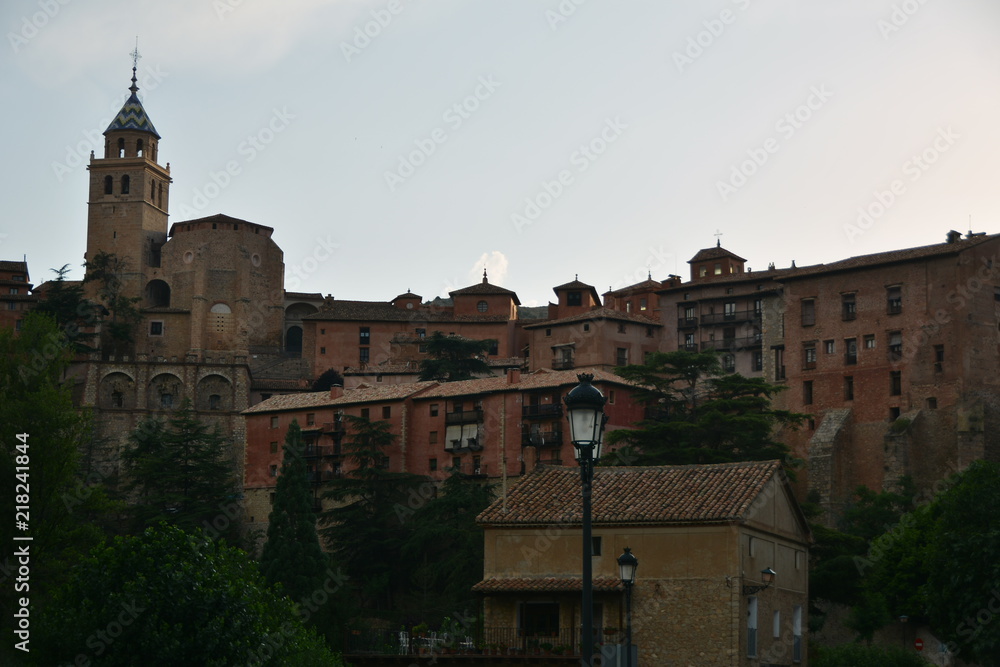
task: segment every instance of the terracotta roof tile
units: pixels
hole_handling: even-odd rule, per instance
[[[337,398],[331,398],[329,391],[282,395],[273,397],[246,410],[241,414],[249,414],[297,410],[309,408],[329,407],[361,403],[389,401],[403,399],[438,384],[434,382],[417,382],[377,386],[363,385],[356,388],[344,391],[343,395]]]
[[[599,307],[586,312],[554,320],[548,320],[538,323],[524,325],[523,329],[538,328],[567,323],[582,321],[591,321],[605,319],[609,320],[631,322],[651,326],[662,326],[661,322],[636,314],[631,314],[605,307]]]
[[[555,371],[541,370],[531,373],[522,374],[518,383],[509,383],[507,376],[501,376],[443,383],[422,393],[420,398],[441,398],[476,395],[504,391],[524,391],[565,386],[574,386],[579,383],[578,373],[586,372],[594,374],[594,383],[609,382],[627,384],[623,378],[607,371],[595,369],[576,369],[568,371]]]
[[[582,592],[582,577],[490,577],[472,586],[472,591],[482,593],[517,592]],[[621,579],[614,577],[592,577],[592,586],[594,591],[603,592],[614,592],[623,590]]]
[[[780,461],[766,461],[705,465],[638,467],[596,467],[593,488],[593,520],[595,524],[651,524],[706,523],[736,521],[744,518],[752,503],[770,479],[780,471]],[[502,500],[496,501],[476,518],[478,523],[487,526],[520,525],[575,525],[582,522],[580,474],[577,467],[542,467],[522,478],[507,494],[505,514]]]
[[[741,261],[746,261],[745,259],[717,245],[716,247],[708,248],[700,250],[692,259],[688,260],[688,264],[697,262],[726,257],[731,257]]]
[[[464,296],[487,295],[501,295],[510,296],[516,305],[520,305],[520,302],[515,292],[487,282],[485,278],[482,282],[474,285],[449,292],[449,295],[453,298],[457,295]]]

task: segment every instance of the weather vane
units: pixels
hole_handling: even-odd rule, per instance
[[[136,45],[134,50],[130,54],[133,60],[133,70],[137,69],[137,65],[138,61],[141,57],[141,55],[138,50],[138,35],[136,38]]]

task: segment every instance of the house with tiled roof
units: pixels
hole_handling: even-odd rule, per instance
[[[351,469],[340,445],[348,434],[343,415],[387,421],[396,441],[386,453],[388,470],[422,475],[437,483],[456,471],[505,488],[506,482],[545,464],[571,463],[574,450],[566,435],[563,396],[579,383],[577,372],[544,370],[529,374],[514,368],[500,376],[452,382],[373,383],[350,388],[334,387],[329,391],[278,394],[244,411],[247,437],[244,482],[248,513],[259,528],[266,522],[282,456],[282,444],[291,421],[297,421],[307,442],[307,464],[319,498],[322,483]],[[608,398],[608,429],[629,428],[642,417],[642,408],[631,399],[633,387],[609,371],[594,370],[594,383]]]
[[[724,665],[807,664],[808,553],[811,533],[778,461],[691,466],[633,467],[596,467],[592,491],[592,559],[596,642],[619,643],[625,622],[624,600],[616,559],[627,546],[640,561],[632,596],[633,641],[638,647],[639,665]],[[473,588],[484,596],[485,627],[515,627],[519,643],[543,642],[578,647],[582,582],[582,513],[580,476],[577,467],[543,467],[525,476],[476,519],[485,532],[484,579]],[[762,571],[769,568],[776,573],[772,586],[762,587]]]
[[[34,308],[38,298],[32,291],[27,262],[21,261],[1,260],[0,265],[0,327],[20,330],[22,320],[26,312]]]

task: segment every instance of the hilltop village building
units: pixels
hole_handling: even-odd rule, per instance
[[[106,131],[103,153],[90,159],[86,259],[93,262],[107,252],[117,260],[123,295],[139,299],[141,318],[133,341],[77,360],[73,370],[78,401],[93,410],[97,432],[111,444],[99,463],[110,473],[117,469],[119,449],[142,418],[166,416],[188,400],[200,417],[229,435],[230,456],[249,488],[266,488],[259,476],[274,462],[243,470],[253,452],[267,451],[284,436],[247,429],[257,403],[279,413],[279,431],[283,434],[281,401],[309,400],[312,380],[331,367],[345,377],[344,396],[400,384],[399,404],[369,406],[376,418],[384,407],[422,411],[434,392],[441,414],[448,412],[451,388],[418,384],[419,363],[427,357],[423,341],[435,332],[495,342],[484,358],[496,375],[481,381],[520,385],[565,372],[548,399],[554,406],[581,368],[607,374],[654,351],[717,350],[724,369],[785,385],[778,406],[811,415],[804,429],[779,434],[805,464],[793,485],[800,498],[815,489],[829,511],[836,511],[859,483],[881,490],[908,473],[922,489],[976,458],[997,458],[1000,396],[1000,276],[997,272],[998,235],[948,233],[943,243],[856,257],[824,265],[750,270],[745,259],[717,243],[693,254],[689,277],[652,278],[602,295],[577,278],[554,288],[555,300],[545,309],[522,308],[519,296],[487,278],[430,301],[407,290],[388,301],[353,301],[322,294],[284,291],[284,259],[272,227],[220,214],[168,224],[172,168],[161,157],[160,136],[140,100],[134,74],[129,97]],[[411,414],[397,424],[406,449],[393,464],[415,472],[441,474],[455,462],[444,446],[451,439],[483,441],[483,451],[460,453],[461,464],[494,480],[522,473],[516,445],[525,431],[558,432],[562,425],[538,423],[522,412],[518,420],[483,421],[459,438],[448,438],[448,428],[471,424],[463,421],[432,428]],[[42,290],[31,291],[26,262],[2,262],[4,326],[15,327]],[[616,393],[616,426],[628,427],[643,414],[621,382],[605,374],[606,387]],[[521,396],[521,409],[534,390],[469,389],[468,406]],[[565,442],[551,459],[572,464]],[[502,424],[504,455],[490,445]],[[536,462],[531,449],[524,461],[526,471]],[[97,283],[87,282],[88,294],[96,297]],[[336,422],[332,412],[316,424]],[[264,507],[250,510],[258,521]]]
[[[808,593],[807,588],[809,529],[778,461],[694,466],[632,467],[596,467],[593,485],[594,515],[592,538],[596,642],[620,643],[625,620],[617,558],[628,546],[641,563],[633,592],[634,625],[633,642],[638,646],[639,664],[730,665],[807,664]],[[574,469],[541,467],[522,478],[505,497],[496,501],[476,519],[484,530],[484,579],[472,588],[483,596],[486,628],[517,628],[506,637],[514,649],[541,642],[573,646],[579,642],[582,538],[579,474]],[[772,586],[762,586],[761,571],[769,568],[777,573]]]

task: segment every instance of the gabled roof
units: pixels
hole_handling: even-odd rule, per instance
[[[745,259],[717,245],[716,247],[709,248],[700,250],[692,259],[688,260],[688,264],[727,257],[733,258],[745,262]]]
[[[536,323],[523,325],[524,329],[538,328],[583,321],[608,320],[630,322],[650,326],[663,326],[660,322],[640,315],[628,313],[605,307],[598,307],[585,312],[553,320],[547,320]]]
[[[27,275],[28,269],[26,261],[0,260],[0,271],[23,272]]]
[[[138,88],[136,84],[135,68],[133,68],[132,84],[130,88],[131,94],[103,134],[118,130],[136,130],[150,133],[159,139],[160,138],[137,96]]]
[[[745,520],[753,503],[775,475],[782,475],[780,461],[766,461],[703,465],[634,467],[596,467],[593,485],[593,520],[595,524],[645,525],[689,524],[735,522]],[[573,467],[541,467],[526,476],[508,492],[506,500],[497,500],[477,517],[477,523],[484,526],[573,525],[582,523],[579,468]]]
[[[606,293],[614,297],[627,296],[632,294],[653,292],[662,288],[663,284],[659,281],[649,278],[642,282],[635,284],[616,290],[610,290]]]

